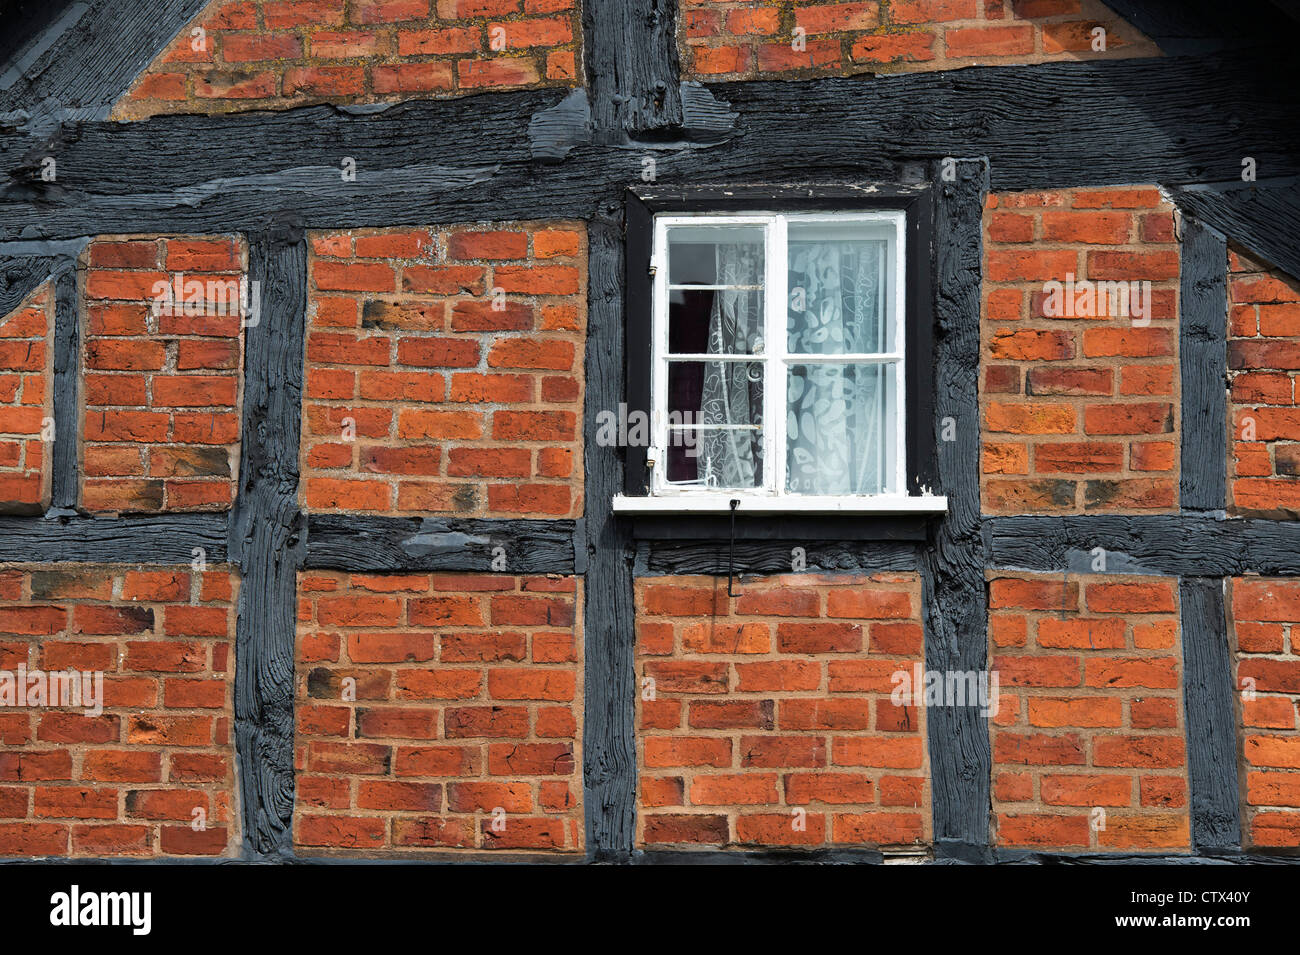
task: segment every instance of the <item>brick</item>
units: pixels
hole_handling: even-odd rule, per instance
[[[364,574],[315,573],[300,576],[299,660],[309,646],[304,638],[326,623],[341,630],[344,654],[354,667],[338,667],[339,651],[323,654],[327,665],[308,674],[306,694],[343,713],[343,718],[298,725],[298,766],[318,792],[329,794],[315,803],[313,812],[346,828],[360,809],[380,824],[366,844],[340,842],[338,848],[364,848],[372,851],[518,848],[570,852],[581,848],[581,804],[574,794],[581,672],[572,607],[578,591],[572,578],[450,574]],[[487,600],[507,597],[524,602],[506,631],[488,622]],[[511,814],[504,835],[479,821],[500,808]],[[324,849],[333,843],[305,838],[299,829],[295,836],[300,852]],[[330,790],[325,779],[354,776],[356,789]],[[341,679],[348,674],[357,680],[355,699],[343,696]],[[543,820],[516,818],[540,810],[556,815]],[[411,813],[438,814],[434,820],[411,818]],[[351,725],[357,737],[375,742],[359,743],[348,738]],[[533,663],[522,666],[532,647]]]

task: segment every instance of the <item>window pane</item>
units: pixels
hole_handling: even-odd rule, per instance
[[[761,286],[764,272],[764,229],[760,226],[733,226],[690,225],[668,227],[669,285],[748,286]]]
[[[789,366],[787,382],[787,492],[810,494],[870,494],[898,492],[894,486],[897,463],[896,365],[889,362],[877,364],[822,363]]]
[[[667,480],[672,483],[689,483],[722,488],[751,488],[763,485],[763,364],[756,362],[673,362],[668,365],[668,417]]]
[[[761,354],[764,350],[764,299],[762,290],[732,289],[714,290],[710,289],[692,290],[669,290],[669,353],[674,354],[695,354],[746,355]]]
[[[788,351],[798,354],[888,353],[894,351],[892,323],[889,318],[888,239],[864,237],[863,225],[790,224],[788,235]]]

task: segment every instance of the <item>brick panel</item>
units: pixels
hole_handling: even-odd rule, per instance
[[[296,737],[297,800],[294,845],[307,854],[340,851],[418,853],[434,850],[578,851],[583,847],[581,740],[582,701],[581,593],[575,578],[450,575],[307,574],[299,575]]]
[[[982,500],[985,513],[1056,513],[1170,511],[1177,507],[1180,426],[1177,306],[1180,258],[1173,236],[1173,208],[1154,187],[991,194],[984,215],[985,257],[981,343]],[[1111,288],[1135,293],[1126,310],[1122,296],[1112,301]]]
[[[45,428],[53,425],[52,397],[54,302],[53,283],[47,282],[35,290],[16,308],[0,320],[0,513],[40,514],[50,502],[50,469],[44,441],[53,434]]]
[[[992,721],[994,842],[1006,848],[1119,851],[1181,850],[1189,847],[1188,791],[1177,580],[1166,578],[1092,575],[1079,579],[1032,575],[996,575],[990,579],[990,653],[1003,695]]]
[[[638,754],[638,845],[721,847],[864,845],[902,846],[927,842],[932,834],[923,706],[891,701],[895,673],[911,674],[925,662],[919,579],[914,575],[800,575],[738,580],[736,598],[728,597],[726,578],[694,576],[641,578],[636,581],[636,642]]]
[[[1228,346],[1233,434],[1229,484],[1234,513],[1285,519],[1300,518],[1300,280],[1232,249],[1229,258],[1230,339]]]
[[[1237,577],[1231,581],[1230,617],[1236,656],[1236,685],[1239,689],[1242,747],[1243,837],[1245,845],[1263,848],[1300,848],[1300,734],[1296,708],[1300,700],[1300,581]]]
[[[112,119],[138,119],[158,114],[219,113],[257,109],[285,109],[310,103],[360,104],[446,97],[495,89],[580,86],[581,18],[574,0],[373,0],[213,0],[151,64],[113,108]]]
[[[1098,0],[849,0],[694,0],[683,6],[678,33],[685,76],[707,80],[776,77],[798,78],[867,73],[899,73],[953,69],[973,65],[1012,65],[1064,60],[1158,56],[1155,45]],[[1094,29],[1105,30],[1105,50],[1094,49]]]
[[[221,510],[231,506],[238,467],[242,368],[241,295],[256,300],[246,284],[247,251],[243,239],[233,236],[99,237],[89,244],[82,261],[82,366],[81,503],[87,510],[133,512]],[[170,302],[160,296],[163,286],[172,290]]]
[[[582,507],[582,382],[586,289],[586,243],[582,223],[512,223],[432,229],[314,234],[311,243],[303,448],[303,504],[314,511],[556,518],[578,516]]]
[[[102,712],[96,715],[82,706],[15,706],[7,700],[0,717],[0,856],[216,856],[233,854],[238,843],[234,754],[231,736],[236,575],[223,567],[198,572],[184,567],[48,564],[0,566],[0,693],[7,677],[11,693],[20,666],[29,671],[99,674],[103,680]]]

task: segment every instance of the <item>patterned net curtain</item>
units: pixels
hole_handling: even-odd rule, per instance
[[[787,409],[787,491],[812,494],[869,494],[884,491],[885,478],[882,457],[886,365],[823,362],[804,365],[792,364],[788,380]],[[816,354],[877,353],[886,352],[883,285],[886,263],[886,243],[878,240],[789,242],[789,286],[791,294],[787,326],[790,352]]]
[[[716,284],[729,287],[715,290],[709,325],[708,354],[752,354],[763,351],[764,313],[761,290],[764,264],[762,245],[753,243],[733,244],[719,243],[716,247]],[[756,425],[762,423],[763,376],[761,363],[744,361],[706,362],[701,397],[701,425]],[[762,433],[759,428],[734,430],[706,429],[700,433],[698,455],[700,475],[707,487],[746,488],[762,486]]]

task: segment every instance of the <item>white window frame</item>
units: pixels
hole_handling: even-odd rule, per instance
[[[736,499],[740,510],[751,512],[834,512],[851,511],[909,513],[946,511],[945,497],[907,495],[906,306],[907,219],[903,210],[845,212],[716,214],[712,213],[657,214],[653,220],[651,338],[651,439],[648,457],[651,462],[649,497],[616,497],[616,512],[728,511]],[[762,228],[764,239],[764,347],[762,353],[738,360],[764,363],[763,487],[735,489],[671,484],[666,481],[668,437],[668,361],[717,361],[717,355],[668,355],[668,316],[669,286],[668,231],[677,226],[734,226]],[[868,364],[889,362],[894,365],[893,467],[887,483],[888,493],[869,495],[819,495],[786,491],[787,367],[827,362]],[[888,238],[886,308],[892,327],[893,353],[790,354],[787,341],[788,273],[787,254],[789,225],[820,224],[841,226],[862,223],[872,237]]]

